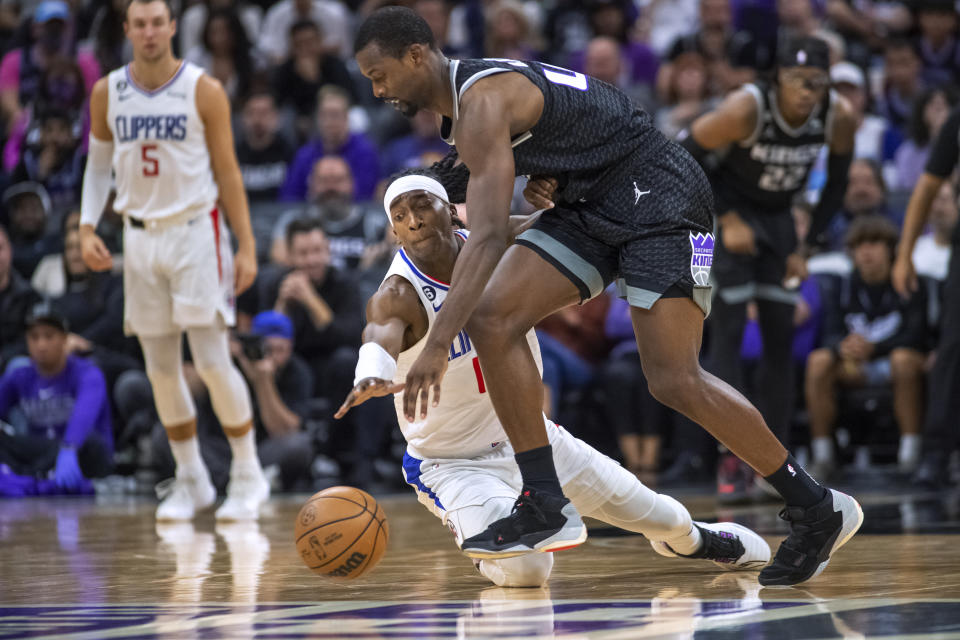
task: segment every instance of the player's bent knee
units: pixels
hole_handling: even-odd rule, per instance
[[[553,554],[547,553],[533,553],[501,560],[481,560],[480,572],[498,586],[503,587],[540,587],[547,581],[552,570],[553,562]]]
[[[682,412],[684,407],[702,397],[700,390],[701,377],[698,372],[693,372],[682,370],[661,369],[648,372],[648,387],[652,396],[662,404]]]

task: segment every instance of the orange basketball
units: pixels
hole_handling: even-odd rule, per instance
[[[368,573],[380,560],[386,551],[389,532],[386,515],[374,498],[360,489],[344,486],[335,486],[316,493],[301,507],[295,522],[295,536],[297,549],[306,566],[315,573],[328,577],[352,579]]]

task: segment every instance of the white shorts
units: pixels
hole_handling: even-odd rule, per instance
[[[511,444],[505,441],[489,453],[473,459],[435,458],[421,460],[404,453],[403,470],[406,482],[415,489],[419,501],[444,522],[456,537],[458,546],[463,540],[483,531],[491,522],[508,515],[521,489],[522,481]],[[565,494],[584,517],[600,509],[614,496],[630,492],[638,483],[636,477],[613,460],[570,434],[562,427],[546,419],[547,434],[552,447],[557,474]]]
[[[215,207],[207,214],[201,214],[191,220],[156,229],[134,227],[129,221],[125,224],[123,240],[125,309],[124,314],[124,330],[128,335],[157,336],[180,332],[188,328],[216,326],[220,322],[231,327],[235,322],[235,306],[232,253],[229,233],[220,213]]]

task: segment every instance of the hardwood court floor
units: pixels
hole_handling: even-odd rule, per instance
[[[194,524],[157,525],[153,519],[154,502],[145,498],[8,500],[0,502],[0,638],[250,638],[737,638],[764,639],[899,637],[960,639],[960,500],[956,494],[921,498],[860,494],[866,516],[864,528],[837,556],[823,575],[799,588],[760,589],[755,573],[728,573],[707,562],[663,558],[655,554],[643,537],[599,529],[577,550],[560,553],[547,589],[501,589],[491,586],[456,549],[449,531],[408,495],[382,498],[392,538],[381,566],[363,579],[337,584],[307,572],[293,546],[293,518],[306,495],[276,498],[259,524],[215,525],[212,514],[202,514]],[[698,519],[735,519],[763,533],[774,548],[784,534],[773,505],[718,511],[710,496],[680,497]]]

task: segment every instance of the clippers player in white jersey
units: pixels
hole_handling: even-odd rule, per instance
[[[454,265],[467,237],[441,183],[426,175],[411,174],[395,179],[385,192],[384,207],[401,247],[376,294],[370,299],[354,387],[337,414],[337,418],[369,398],[394,393],[399,425],[408,444],[403,463],[404,480],[414,488],[421,503],[443,520],[455,536],[458,545],[509,513],[523,484],[512,448],[493,408],[476,353],[465,330],[459,333],[450,348],[442,396],[425,419],[408,421],[403,412],[402,381],[425,345],[428,332],[446,298]],[[741,525],[694,523],[685,507],[672,498],[653,492],[622,467],[543,416],[563,490],[581,513],[646,536],[660,555],[709,559],[729,569],[758,570],[768,562],[771,549],[761,537]],[[469,550],[480,572],[500,587],[540,586],[548,579],[553,563],[552,553],[516,554],[505,559]],[[539,368],[542,362],[534,330],[526,336]],[[513,235],[533,223],[533,219],[513,218]],[[560,550],[566,542],[542,550]]]
[[[200,455],[196,429],[196,412],[182,370],[181,339],[186,330],[196,370],[208,388],[214,408],[230,443],[233,457],[226,501],[215,513],[219,520],[254,519],[270,491],[256,454],[249,389],[230,358],[227,327],[235,323],[234,297],[252,284],[256,274],[255,247],[241,175],[234,152],[228,99],[221,85],[197,67],[174,57],[170,46],[177,27],[167,0],[128,0],[124,28],[134,52],[133,62],[97,81],[90,99],[91,131],[81,207],[82,256],[91,269],[100,271],[112,268],[111,256],[95,230],[111,188],[111,167],[116,178],[115,210],[124,217],[124,256],[125,332],[139,337],[160,420],[165,427],[177,467],[175,480],[157,486],[162,501],[156,512],[159,520],[185,520],[213,504],[217,495]],[[226,221],[237,236],[239,250],[233,258]]]

